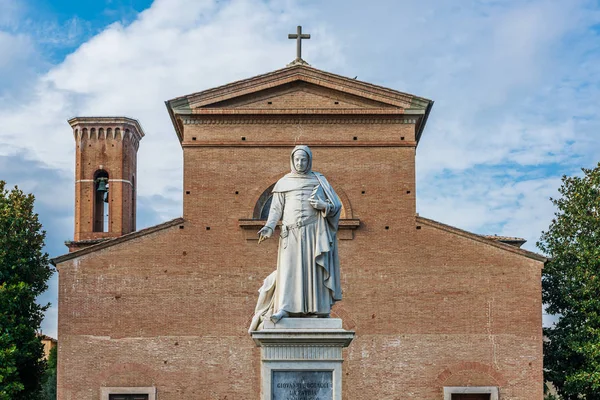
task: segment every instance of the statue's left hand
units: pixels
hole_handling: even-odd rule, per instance
[[[327,203],[324,201],[320,199],[316,199],[314,198],[309,200],[312,207],[318,210],[326,210],[327,206]]]

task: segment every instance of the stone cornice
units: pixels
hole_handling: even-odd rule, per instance
[[[76,141],[85,138],[89,140],[94,139],[102,140],[107,138],[118,140],[131,139],[137,151],[139,147],[139,141],[146,135],[138,121],[134,119],[126,117],[76,117],[67,121],[73,129],[73,133]]]
[[[160,224],[126,234],[115,238],[111,238],[95,242],[91,246],[56,257],[49,261],[56,267],[61,263],[85,255],[116,245],[160,231],[179,225],[184,224],[185,220],[180,217]],[[68,242],[66,244],[68,245],[72,242]]]
[[[299,123],[308,124],[416,124],[418,119],[413,117],[408,117],[370,118],[365,116],[361,117],[350,116],[346,117],[342,115],[322,118],[303,115],[286,116],[276,117],[267,116],[263,117],[249,117],[241,116],[234,118],[220,118],[216,117],[210,118],[205,118],[183,117],[180,119],[183,125],[234,125],[257,124],[295,124]]]
[[[183,148],[194,147],[276,147],[293,148],[297,143],[290,141],[194,141],[190,142],[186,141],[181,144]],[[417,141],[317,141],[303,140],[302,144],[312,147],[399,147],[416,147]]]
[[[417,216],[416,219],[417,224],[425,225],[451,233],[460,236],[496,247],[500,249],[504,250],[544,263],[550,260],[547,257],[521,248],[492,239],[487,238],[481,235],[476,234],[436,221],[419,216]]]
[[[258,240],[257,232],[266,224],[267,220],[257,219],[249,219],[243,218],[238,220],[239,227],[243,230],[245,239],[248,240]],[[352,240],[354,237],[353,231],[357,230],[360,226],[360,219],[352,218],[345,219],[340,219],[339,222],[337,235],[339,240]],[[279,221],[276,226],[279,229],[281,225],[281,221]]]
[[[318,115],[333,116],[356,115],[423,115],[426,110],[416,109],[373,108],[342,109],[326,108],[309,108],[287,109],[270,109],[230,108],[201,108],[175,112],[179,115],[254,115],[258,116],[263,115]]]
[[[226,100],[295,81],[304,81],[320,86],[383,102],[403,108],[411,108],[411,104],[418,108],[424,108],[432,101],[417,96],[327,72],[305,65],[295,65],[271,72],[188,95],[173,99],[167,102],[173,107],[184,105],[192,107],[204,107],[209,104]]]
[[[237,115],[242,116],[277,115],[322,116],[334,119],[348,115],[400,115],[404,114],[417,116],[416,121],[417,142],[420,137],[433,103],[431,100],[323,71],[304,65],[295,65],[251,78],[173,99],[165,102],[168,112],[180,141],[183,141],[183,126],[181,116],[200,115]],[[303,82],[327,89],[382,103],[383,107],[367,107],[359,109],[268,109],[216,108],[210,105],[266,90],[285,86],[295,82]]]

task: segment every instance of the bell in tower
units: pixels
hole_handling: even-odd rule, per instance
[[[137,150],[144,133],[137,120],[124,117],[77,117],[68,121],[72,128],[76,143],[75,194],[75,223],[74,240],[66,245],[73,251],[109,238],[114,238],[135,231],[136,219],[136,186]]]

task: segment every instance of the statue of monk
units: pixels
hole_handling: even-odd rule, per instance
[[[267,223],[259,232],[259,243],[271,237],[279,220],[282,221],[277,264],[277,269],[265,281],[259,292],[259,299],[250,331],[255,330],[263,319],[269,318],[275,323],[285,317],[329,317],[332,305],[342,297],[337,242],[337,230],[342,206],[338,196],[322,174],[312,171],[312,153],[308,147],[303,145],[294,147],[290,157],[291,171],[278,181],[274,187]]]

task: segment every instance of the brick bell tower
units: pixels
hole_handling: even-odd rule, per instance
[[[124,117],[76,117],[68,121],[72,128],[76,143],[75,187],[75,217],[74,240],[66,243],[70,251],[77,250],[110,238],[114,238],[135,231],[136,227],[136,184],[137,150],[144,133],[137,120]]]

